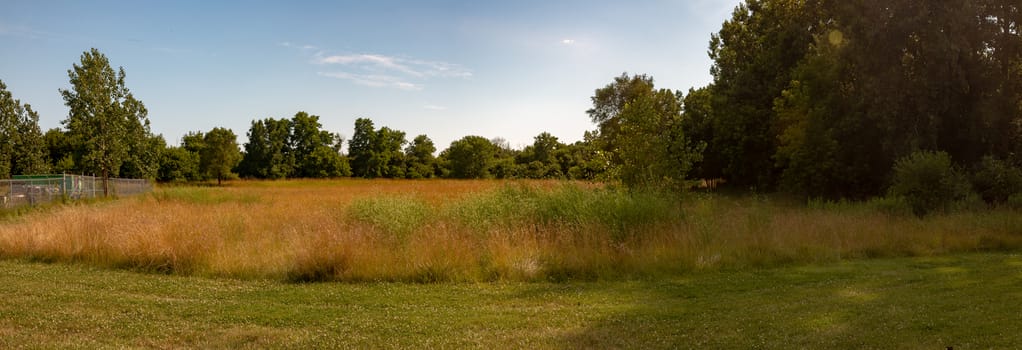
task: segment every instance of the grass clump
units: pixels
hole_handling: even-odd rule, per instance
[[[348,210],[350,217],[357,221],[369,224],[399,238],[406,237],[416,230],[422,227],[427,218],[433,214],[429,206],[422,201],[410,196],[374,196],[374,197],[358,199],[353,202]]]
[[[612,232],[615,239],[623,239],[646,226],[682,218],[682,213],[677,203],[661,195],[645,192],[630,192],[616,189],[586,188],[576,185],[566,184],[549,190],[526,185],[508,185],[495,191],[480,194],[452,205],[448,209],[447,214],[463,225],[480,232],[525,225],[537,225],[547,227],[564,227],[581,230],[596,228]]]

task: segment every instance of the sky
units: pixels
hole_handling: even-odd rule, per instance
[[[708,42],[740,0],[422,1],[101,1],[0,0],[0,78],[15,97],[38,111],[42,130],[59,127],[69,112],[57,90],[70,88],[67,72],[90,47],[100,49],[114,67],[124,67],[127,87],[147,107],[152,130],[175,146],[188,131],[207,131],[218,126],[234,130],[242,144],[253,119],[290,118],[300,110],[318,116],[325,129],[351,138],[355,118],[371,118],[377,128],[385,126],[406,132],[408,140],[426,133],[442,151],[454,140],[470,135],[504,139],[516,148],[531,144],[534,136],[547,131],[567,143],[580,140],[586,130],[596,129],[584,111],[592,107],[591,95],[623,73],[652,75],[657,87],[685,91],[711,82]]]

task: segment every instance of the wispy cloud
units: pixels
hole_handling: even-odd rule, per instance
[[[318,53],[314,58],[315,63],[324,65],[331,64],[341,65],[367,71],[390,71],[418,78],[430,78],[434,77],[445,78],[468,78],[472,76],[472,72],[460,65],[443,62],[410,59],[374,54],[360,54],[324,56]]]
[[[0,36],[6,36],[27,39],[32,39],[51,38],[56,37],[56,35],[34,29],[30,27],[21,25],[15,25],[0,23]]]
[[[472,71],[461,65],[446,62],[425,60],[408,57],[400,57],[371,53],[330,55],[315,45],[298,44],[290,41],[276,43],[277,46],[299,50],[306,56],[310,58],[310,63],[320,67],[316,73],[320,76],[346,80],[359,85],[380,88],[393,88],[414,91],[423,90],[427,82],[437,79],[470,79],[473,75]]]
[[[576,42],[575,41],[574,39],[565,39],[561,40],[561,43],[565,45],[572,45]]]
[[[321,76],[347,80],[360,85],[371,87],[385,87],[394,88],[411,91],[418,91],[423,89],[423,86],[415,83],[403,80],[398,77],[386,75],[360,74],[354,74],[346,72],[318,72],[317,74]]]
[[[317,46],[305,44],[306,45],[301,45],[286,41],[278,43],[279,46],[304,50],[315,50],[319,48]]]

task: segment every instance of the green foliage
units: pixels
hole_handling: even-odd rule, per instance
[[[405,173],[407,178],[413,179],[430,178],[434,177],[435,173],[436,161],[434,154],[436,152],[436,148],[432,140],[425,135],[417,135],[405,150],[405,157],[407,168]]]
[[[134,145],[132,154],[125,161],[122,165],[119,173],[121,177],[128,178],[144,179],[155,180],[159,175],[161,161],[163,157],[163,153],[167,147],[166,142],[162,135],[153,135],[147,131],[135,135],[147,135],[132,141]]]
[[[703,89],[691,91],[686,101],[687,135],[707,143],[704,162],[697,164],[697,171],[703,178],[725,177],[729,184],[768,190],[778,185],[784,191],[804,197],[867,199],[882,193],[894,161],[918,149],[942,150],[962,164],[976,164],[986,155],[1009,160],[1021,151],[1022,129],[1018,129],[1022,97],[1018,8],[1013,1],[999,0],[980,2],[957,0],[939,2],[862,0],[836,1],[745,0],[710,40],[713,83]]]
[[[709,158],[719,160],[723,174],[729,183],[743,187],[773,188],[777,174],[773,158],[777,148],[777,134],[774,128],[778,118],[773,108],[774,101],[788,85],[792,70],[803,58],[812,40],[813,31],[821,20],[811,16],[810,2],[783,0],[746,0],[735,9],[731,18],[724,22],[719,32],[711,36],[709,55],[714,62],[711,69],[714,79],[712,86],[713,139],[709,143],[708,149],[715,153]]]
[[[599,142],[610,155],[610,166],[614,168],[612,172],[627,186],[640,188],[683,189],[685,178],[695,162],[699,161],[704,144],[691,141],[685,136],[680,96],[667,89],[655,90],[652,78],[644,75],[629,77],[626,73],[604,88],[598,90],[593,98],[594,108],[589,111],[593,120],[599,123]]]
[[[191,152],[183,147],[169,147],[162,152],[162,156],[160,162],[160,168],[157,180],[164,182],[180,182],[201,180],[204,176],[200,174],[199,168],[200,162],[200,158],[198,153]]]
[[[369,159],[369,172],[367,177],[404,178],[406,167],[403,150],[406,143],[405,132],[392,129],[388,127],[381,127],[377,132],[372,149],[372,153]]]
[[[269,118],[253,121],[248,133],[249,140],[245,145],[244,157],[238,167],[240,176],[269,179],[279,179],[291,177],[308,178],[329,178],[351,175],[351,169],[347,158],[341,155],[343,140],[340,135],[323,130],[318,116],[299,111],[291,120]]]
[[[990,156],[983,158],[979,164],[977,164],[971,178],[973,187],[979,194],[985,202],[992,204],[1002,204],[1008,201],[1011,196],[1015,195],[1022,194],[1022,168],[1017,167],[1006,161]]]
[[[253,120],[247,135],[249,140],[244,146],[245,151],[239,167],[239,174],[244,177],[249,177],[269,179],[279,179],[288,177],[294,170],[294,160],[292,152],[290,152],[288,140],[291,133],[291,123],[286,119],[267,118],[263,120]]]
[[[27,104],[23,104],[18,100],[14,99],[12,93],[8,91],[4,83],[0,80],[0,179],[6,179],[14,175],[47,173],[49,169],[46,144],[38,124],[38,114]]]
[[[423,225],[430,216],[431,211],[428,205],[413,197],[389,196],[379,196],[361,199],[354,201],[348,211],[349,215],[356,220],[371,224],[377,227],[399,239],[403,239],[415,231],[422,229]]]
[[[222,180],[233,178],[237,176],[232,170],[238,164],[242,157],[237,142],[237,137],[231,130],[223,128],[217,127],[205,134],[204,141],[204,146],[200,154],[200,170],[211,177],[217,179],[218,185],[222,184]]]
[[[406,171],[405,152],[403,148],[407,142],[404,132],[386,127],[381,127],[378,131],[374,126],[373,122],[367,118],[360,118],[355,121],[355,131],[349,143],[349,149],[348,153],[351,160],[351,166],[354,176],[366,178],[402,178],[406,177]]]
[[[899,160],[895,165],[893,171],[892,184],[889,190],[891,195],[905,198],[915,214],[921,216],[934,211],[946,211],[957,201],[966,199],[970,192],[968,179],[953,167],[950,156],[944,152],[919,151]]]
[[[491,176],[490,170],[494,163],[494,159],[499,149],[489,140],[480,136],[467,136],[452,142],[449,148],[445,150],[441,153],[441,158],[445,159],[450,172],[448,176],[452,178],[468,179],[479,178],[487,178]]]
[[[647,75],[639,75],[629,76],[626,72],[615,78],[613,82],[602,88],[596,90],[591,98],[593,105],[587,112],[592,122],[598,125],[598,134],[601,139],[602,150],[614,156],[617,149],[621,125],[620,115],[627,105],[638,97],[653,90],[653,78]]]
[[[359,118],[355,120],[354,133],[349,143],[348,155],[349,157],[354,176],[359,177],[368,177],[372,173],[370,161],[373,155],[373,146],[376,142],[377,134],[372,120],[365,118]]]
[[[94,48],[82,54],[80,65],[75,63],[68,73],[71,85],[71,90],[60,89],[60,93],[70,110],[69,116],[63,122],[68,131],[70,142],[76,150],[76,163],[82,171],[96,173],[104,179],[118,175],[124,162],[134,162],[139,174],[151,178],[155,177],[155,167],[152,162],[158,157],[145,141],[151,136],[146,108],[125,86],[125,71],[121,67],[116,73],[105,56]],[[109,191],[104,180],[104,195]]]
[[[500,228],[506,229],[529,224],[539,224],[554,227],[568,227],[581,233],[593,229],[601,229],[612,233],[613,239],[618,241],[628,238],[650,226],[660,225],[684,217],[677,202],[655,192],[614,190],[610,189],[587,189],[574,185],[566,184],[554,189],[543,189],[522,185],[509,185],[494,191],[481,194],[456,203],[447,208],[447,214],[463,224],[481,233]]]
[[[48,152],[48,157],[52,163],[51,171],[54,173],[73,173],[76,168],[74,157],[74,147],[71,143],[71,141],[67,134],[58,128],[51,128],[42,136]]]
[[[295,165],[294,172],[288,176],[307,178],[330,178],[351,175],[350,167],[340,153],[340,147],[343,141],[339,135],[323,130],[318,116],[310,115],[305,112],[298,112],[291,120],[291,132],[288,139],[289,153],[293,155]]]

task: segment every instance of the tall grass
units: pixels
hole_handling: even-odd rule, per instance
[[[591,185],[550,182],[501,183],[492,181],[341,181],[283,182],[279,187],[264,182],[240,183],[228,188],[162,188],[150,195],[84,206],[63,206],[28,213],[0,224],[0,253],[1,257],[61,262],[78,262],[150,272],[308,281],[397,281],[420,282],[515,280],[572,280],[651,276],[707,269],[736,268],[889,256],[934,255],[977,250],[1012,250],[1022,248],[1022,215],[1012,210],[977,211],[917,218],[894,202],[789,205],[758,197],[741,198],[692,194],[679,198],[649,193],[614,190]]]

